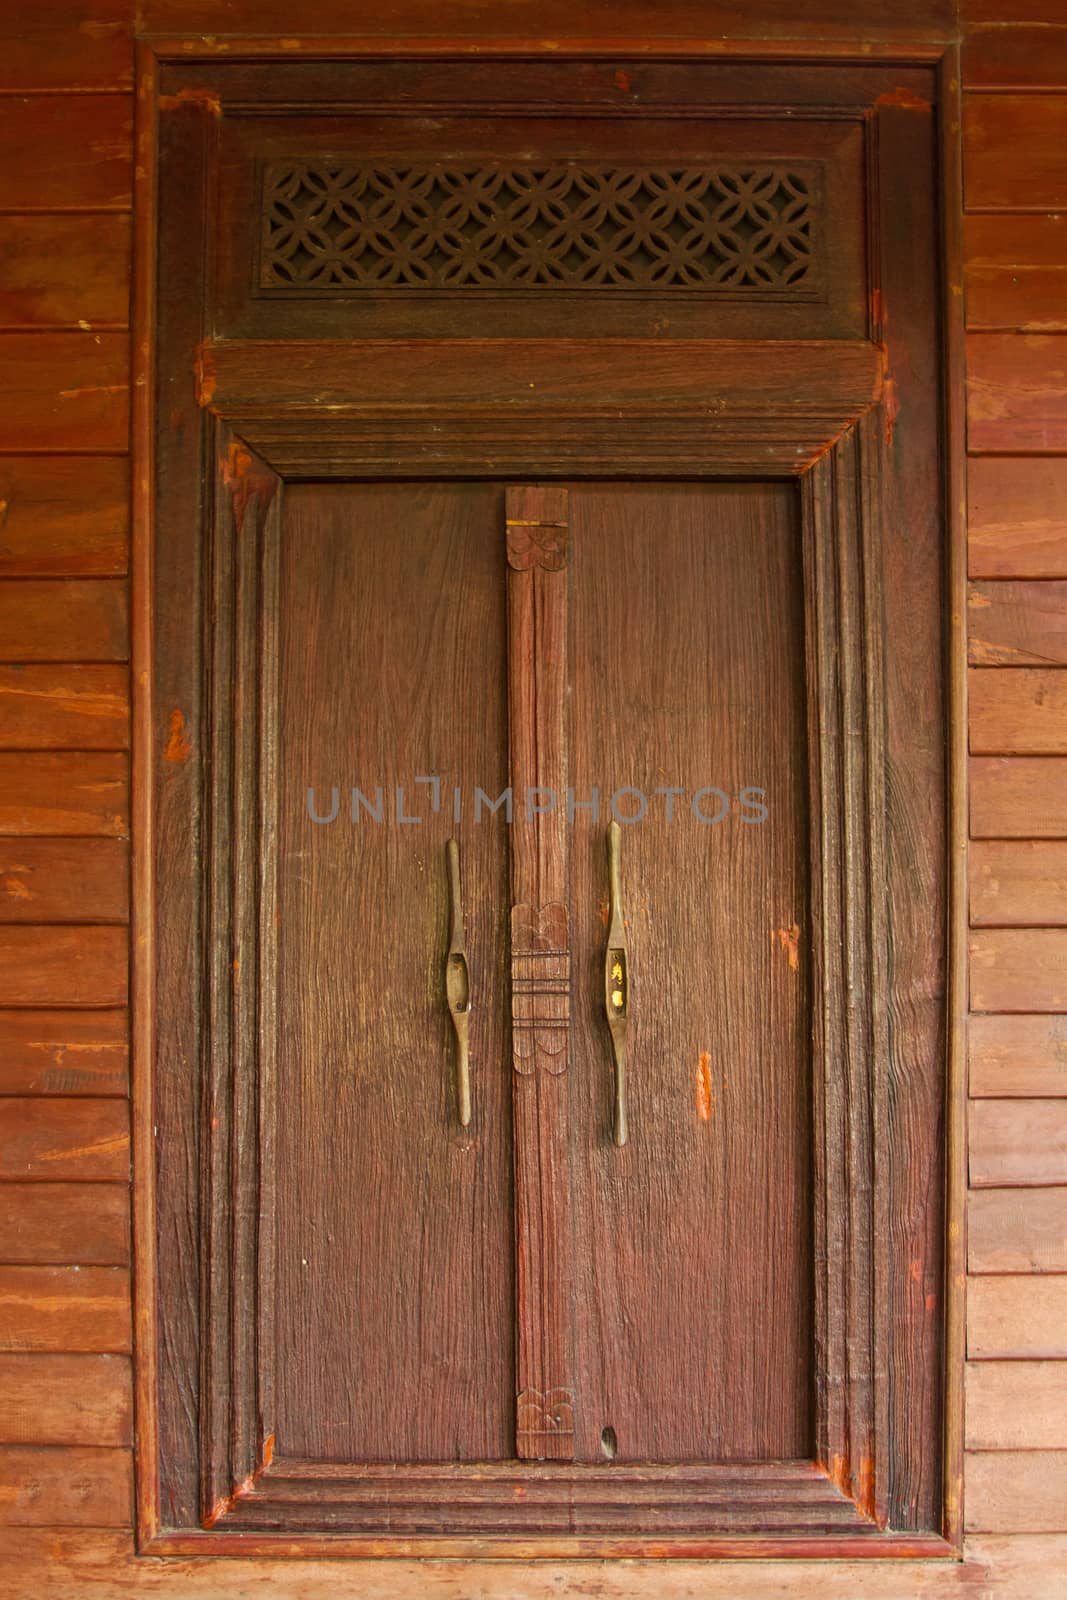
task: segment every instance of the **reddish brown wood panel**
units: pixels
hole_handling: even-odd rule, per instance
[[[985,668],[972,668],[969,673],[969,708],[970,748],[973,754],[1019,754],[1052,755],[1067,753],[1067,673],[1030,667],[1007,671]]]
[[[129,315],[131,222],[128,215],[116,213],[57,216],[44,214],[5,217],[5,249],[0,258],[0,328],[31,328],[125,326]]]
[[[1067,337],[1055,334],[971,333],[967,340],[967,448],[976,453],[1067,453]],[[1067,156],[1067,137],[1063,147]]]
[[[0,835],[21,836],[43,835],[90,836],[123,836],[129,833],[128,760],[124,754],[82,752],[30,753],[21,750],[0,752]]]
[[[1067,1182],[1067,1099],[971,1100],[969,1111],[970,1147],[970,1180],[974,1187],[1061,1185]]]
[[[963,218],[963,254],[966,267],[991,268],[1048,268],[1062,271],[1067,265],[1067,216],[1057,210],[1042,214],[1014,213],[1008,218],[996,213],[971,213]]]
[[[96,1011],[92,1012],[15,1010],[0,1013],[0,1095],[48,1094],[109,1096],[126,1094],[128,1086],[129,1023],[126,1011]],[[0,841],[0,855],[6,847]]]
[[[7,662],[54,661],[109,662],[126,660],[128,652],[127,591],[124,579],[0,580],[0,653]]]
[[[103,1353],[129,1353],[131,1344],[130,1273],[122,1267],[84,1266],[0,1265],[0,1349],[10,1352]]]
[[[127,936],[125,928],[98,926],[44,927],[28,926],[0,927],[0,1006],[76,1006],[109,1007],[125,1005],[127,995]]]
[[[969,1531],[991,1530],[1030,1534],[1062,1529],[1067,1521],[1067,1450],[1031,1451],[974,1453],[967,1456],[966,1526]],[[1062,1584],[1064,1568],[1056,1565],[1044,1571],[1030,1571],[1018,1594],[1040,1595],[1043,1589],[1051,1598]]]
[[[0,457],[0,577],[83,575],[94,576],[120,575],[126,572],[129,516],[129,468],[125,459],[52,456]]]
[[[128,88],[132,79],[131,7],[127,0],[44,0],[33,7],[13,7],[0,16],[0,86],[5,92],[77,88],[84,90]]]
[[[1067,1355],[1067,1275],[1025,1277],[1009,1276],[974,1277],[968,1286],[968,1356],[971,1361],[1024,1359],[1060,1361]],[[1067,1376],[1067,1368],[1060,1366],[1062,1388],[1062,1376]]]
[[[1061,95],[974,93],[965,99],[963,128],[966,207],[970,210],[1055,210],[1067,203],[1067,97]]]
[[[1064,1365],[1057,1361],[973,1361],[968,1364],[966,1376],[966,1447],[976,1450],[1057,1448],[1067,1436],[1067,1388]]]
[[[968,560],[972,578],[1046,578],[1067,577],[1067,459],[1022,457],[971,458],[967,467],[968,495]],[[1067,253],[1067,227],[1064,228],[1065,249]]]
[[[974,1011],[999,1012],[1067,1011],[1067,933],[1058,929],[982,929],[972,933],[970,943],[971,973],[971,1006]]]
[[[0,432],[9,451],[80,451],[123,452],[128,446],[128,336],[117,332],[50,332],[0,334],[0,357],[8,377],[0,396]]]
[[[969,763],[971,835],[975,838],[1067,838],[1067,760],[1056,757],[1008,757],[973,757]]]
[[[1011,1189],[973,1190],[968,1201],[968,1265],[970,1273],[1067,1273],[1067,1187],[1029,1190]]]
[[[129,1175],[129,1113],[125,1099],[0,1098],[0,1179],[95,1180],[124,1181]]]
[[[0,1451],[0,1518],[11,1524],[106,1527],[128,1525],[132,1513],[133,1463],[129,1450],[100,1447],[1,1446]]]
[[[963,80],[968,89],[993,88],[1010,88],[1062,90],[1067,81],[1067,24],[1062,20],[1034,21],[1006,27],[1004,20],[975,26],[965,33],[962,51]],[[1035,0],[1031,0],[1027,9],[1035,20],[1042,8]]]
[[[130,1260],[130,1198],[128,1184],[86,1183],[75,1184],[37,1181],[0,1184],[0,1261],[11,1264],[125,1266]]]
[[[5,1444],[128,1446],[132,1443],[132,1377],[129,1357],[116,1355],[51,1355],[22,1354],[0,1356],[0,1443]]]
[[[1001,841],[983,842],[975,841],[969,853],[970,919],[973,926],[1067,926],[1067,842]]]
[[[129,94],[17,94],[0,97],[0,209],[19,211],[53,211],[67,209],[129,208],[132,176],[132,103]]]
[[[1067,330],[1067,267],[1001,267],[969,266],[965,273],[965,298],[967,327],[974,330],[991,331],[1061,332]]]
[[[971,582],[968,599],[969,659],[972,665],[1067,665],[1067,581],[1019,582]]]
[[[33,665],[0,667],[0,749],[31,750],[64,749],[121,751],[128,746],[128,675],[123,667],[108,665]]]
[[[1056,1097],[1067,1094],[1067,1018],[1047,1015],[974,1015],[969,1020],[970,1095],[977,1097]]]
[[[127,842],[116,839],[28,839],[0,841],[0,923],[124,922],[128,920],[129,863]]]

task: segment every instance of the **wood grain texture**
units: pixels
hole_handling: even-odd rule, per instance
[[[963,126],[966,206],[968,210],[1056,210],[1067,202],[1067,96],[1049,94],[973,93],[966,97]]]
[[[1053,17],[1042,23],[1036,16],[1043,8],[1033,0],[1027,8],[1035,20],[1009,25],[1002,21],[971,26],[964,34],[961,63],[965,85],[972,91],[984,88],[1010,88],[1062,90],[1067,81],[1067,24]]]
[[[129,467],[123,458],[0,456],[0,577],[101,576],[120,575],[126,572],[129,516]]]
[[[0,576],[0,654],[6,662],[62,661],[101,662],[124,661],[128,655],[127,597],[125,580],[35,580],[29,579],[5,580]]]
[[[0,424],[6,448],[12,451],[94,451],[120,453],[128,447],[129,412],[128,337],[125,333],[81,331],[9,332],[0,334],[0,364],[6,375],[0,395]],[[5,102],[0,98],[1,117]]]
[[[1011,1531],[1022,1535],[1062,1529],[1067,1518],[1067,1450],[1027,1450],[972,1453],[967,1458],[967,1498],[966,1523],[969,1531]],[[1061,1590],[1065,1574],[1055,1569],[1042,1575],[1036,1570],[1027,1579],[1033,1594],[1053,1600]]]
[[[970,1273],[1067,1273],[1067,1187],[1029,1190],[1015,1189],[973,1190],[968,1201],[968,1265]],[[1067,1437],[1066,1425],[1060,1438]]]
[[[971,578],[1054,578],[1067,576],[1067,460],[1051,457],[975,457],[968,462],[968,561]],[[1064,248],[1067,254],[1067,227]]]
[[[985,1098],[1054,1097],[1067,1094],[1067,1018],[1047,1015],[973,1015],[969,1021],[969,1091],[972,1096]]]
[[[965,273],[966,320],[968,329],[979,331],[1054,332],[1067,331],[1067,267],[1018,266],[1004,267],[969,266]]]
[[[0,1269],[0,1349],[8,1352],[103,1353],[129,1353],[131,1346],[130,1274],[125,1268],[104,1266],[3,1265]]]
[[[970,918],[972,926],[1067,926],[1067,842],[1003,841],[974,841],[969,852]]]
[[[124,1181],[129,1177],[129,1117],[127,1103],[122,1099],[32,1098],[0,1098],[0,1180],[30,1179]]]
[[[113,1007],[125,1005],[127,993],[127,930],[99,925],[59,927],[25,926],[0,928],[0,1005],[37,1007],[60,1006]]]
[[[17,7],[0,16],[0,88],[7,91],[128,89],[132,81],[131,14],[127,0],[43,0],[32,8]]]
[[[1067,1370],[1060,1361],[971,1361],[966,1372],[966,1447],[971,1450],[1056,1449],[1067,1436],[1067,1385],[1064,1381]]]
[[[122,837],[129,834],[128,788],[130,772],[125,754],[80,752],[40,753],[0,751],[0,836]]]
[[[129,1450],[93,1446],[63,1447],[0,1445],[0,1520],[17,1525],[53,1524],[62,1526],[119,1527],[128,1525],[132,1509],[133,1463]]]
[[[131,196],[132,164],[132,106],[129,94],[33,94],[0,96],[0,209],[16,211],[104,208],[128,209]]]
[[[53,749],[124,750],[128,743],[128,675],[122,667],[109,665],[33,665],[0,667],[0,749],[41,750]]]
[[[97,922],[124,923],[129,919],[128,843],[117,839],[40,839],[0,840],[0,923],[80,923]]]
[[[1053,1012],[1067,1010],[1067,934],[1057,929],[984,929],[973,931],[970,941],[972,1010],[982,1012]]]
[[[968,674],[970,743],[971,754],[1053,755],[1067,753],[1067,673],[1031,668],[1003,671],[990,668],[972,668]]]
[[[37,1181],[32,1183],[17,1182],[0,1185],[0,1261],[6,1264],[126,1266],[130,1258],[130,1199],[128,1185],[93,1182],[76,1184]]]
[[[972,757],[969,763],[971,835],[975,838],[1067,838],[1067,760],[1056,757],[1008,757]]]
[[[19,1355],[0,1355],[0,1444],[128,1446],[133,1443],[132,1378],[129,1357],[114,1355]]]
[[[967,448],[974,453],[1014,454],[1027,452],[1061,454],[1067,451],[1067,336],[1048,334],[978,332],[967,335]]]
[[[0,1012],[0,1095],[51,1094],[109,1096],[126,1094],[128,1086],[129,1020],[125,1011],[98,1011],[92,1012],[19,1010]]]
[[[968,1296],[968,1356],[971,1363],[989,1360],[1031,1360],[1059,1362],[1067,1355],[1067,1275],[1025,1277],[1009,1276],[978,1276],[971,1280]]]
[[[970,1177],[974,1187],[1057,1185],[1067,1182],[1067,1101],[1061,1098],[1042,1100],[973,1100],[970,1105]]]
[[[969,659],[972,665],[1067,665],[1067,581],[1019,582],[971,582],[968,597],[968,629]]]
[[[128,321],[130,296],[130,218],[124,214],[109,214],[8,216],[5,220],[5,250],[0,259],[0,328],[124,327]]]

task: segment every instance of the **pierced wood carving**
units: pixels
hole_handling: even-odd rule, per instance
[[[390,165],[321,161],[271,164],[265,169],[259,285],[266,289],[355,291],[387,288],[453,290],[543,289],[754,292],[811,292],[817,275],[819,163],[746,163],[708,167],[628,167],[592,162],[457,165],[437,162]]]

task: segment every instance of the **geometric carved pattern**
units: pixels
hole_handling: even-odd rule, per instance
[[[529,1387],[517,1396],[517,1433],[529,1435],[571,1435],[574,1430],[574,1394],[571,1389],[559,1388],[544,1392]]]
[[[270,164],[265,172],[260,288],[345,291],[393,288],[451,290],[535,289],[753,292],[811,290],[819,251],[817,162],[743,162],[727,166],[651,167],[572,161],[549,163],[366,163],[321,160]]]
[[[559,902],[539,909],[526,905],[512,907],[511,966],[513,1070],[525,1077],[540,1067],[556,1077],[567,1071],[570,1012],[570,959],[567,909]]]

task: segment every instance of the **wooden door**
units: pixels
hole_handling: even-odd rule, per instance
[[[145,1537],[159,1553],[328,1537],[343,1551],[476,1555],[942,1551],[939,1442],[944,918],[942,608],[933,131],[911,101],[934,96],[928,69],[647,65],[614,64],[397,62],[169,67],[161,75],[161,298],[154,691],[161,731],[179,717],[189,756],[155,775],[158,1025],[155,1062],[158,1448],[147,1456]]]

